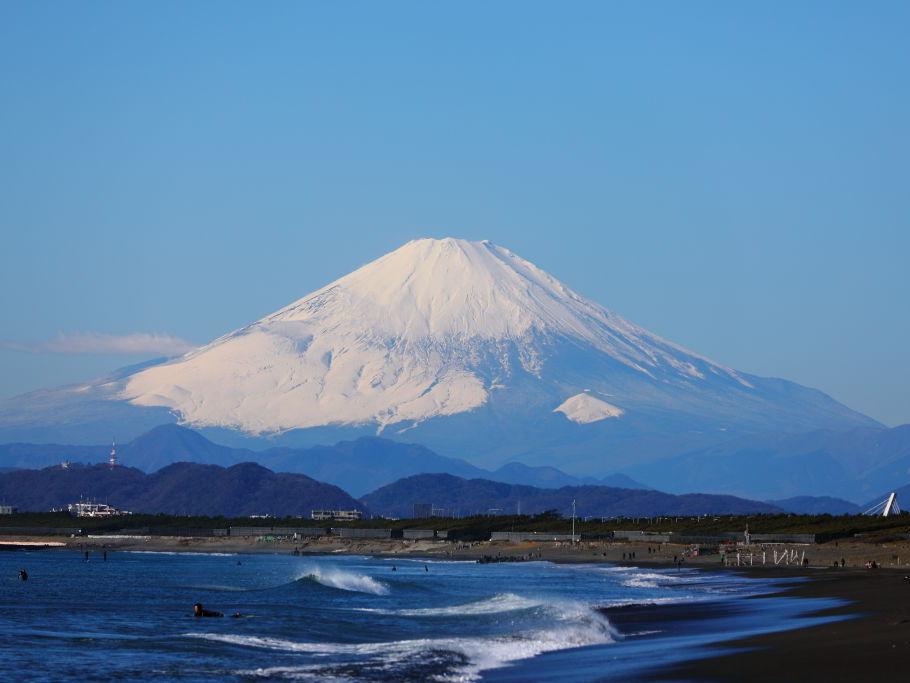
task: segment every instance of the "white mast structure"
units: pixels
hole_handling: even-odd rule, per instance
[[[900,514],[901,510],[896,500],[896,492],[891,492],[887,498],[883,501],[874,506],[863,513],[864,515],[888,517],[888,516]]]
[[[112,447],[109,458],[109,465],[112,469],[117,466],[116,443],[114,439],[112,442]]]

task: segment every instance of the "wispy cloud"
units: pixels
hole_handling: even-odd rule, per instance
[[[0,341],[0,347],[35,353],[86,354],[115,354],[134,355],[149,354],[169,356],[181,355],[191,350],[195,346],[181,338],[169,334],[147,333],[135,333],[123,335],[116,335],[93,332],[78,332],[74,333],[62,333],[48,340],[35,342]]]

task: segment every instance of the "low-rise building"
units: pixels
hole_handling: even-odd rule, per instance
[[[311,510],[311,519],[316,520],[354,521],[362,519],[362,510]]]
[[[132,514],[129,512],[120,510],[105,503],[100,503],[88,501],[80,501],[80,502],[67,505],[67,511],[71,514],[77,517],[108,517]]]

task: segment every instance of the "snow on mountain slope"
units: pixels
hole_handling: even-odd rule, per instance
[[[749,391],[751,384],[737,373],[656,336],[582,297],[529,262],[490,242],[471,242],[449,238],[415,240],[265,318],[221,338],[170,363],[149,368],[126,379],[121,396],[138,406],[163,406],[177,412],[184,421],[199,426],[225,426],[257,434],[334,424],[394,424],[462,413],[485,405],[491,393],[505,388],[518,372],[539,378],[558,347],[571,344],[606,357],[649,382],[682,387],[718,380]],[[591,411],[593,398],[580,399],[582,411]]]
[[[567,419],[579,424],[588,424],[610,418],[617,418],[623,414],[623,410],[591,395],[583,392],[569,398],[552,411],[563,413]]]

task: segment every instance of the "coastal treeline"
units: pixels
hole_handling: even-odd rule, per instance
[[[573,521],[555,511],[533,515],[479,515],[459,518],[433,517],[418,519],[396,519],[374,518],[369,520],[320,522],[294,517],[251,519],[247,517],[156,515],[137,514],[103,518],[74,517],[65,512],[17,513],[0,517],[0,533],[13,528],[28,528],[91,533],[132,532],[151,533],[178,530],[228,529],[232,527],[313,527],[394,529],[432,529],[448,532],[450,539],[469,540],[487,538],[493,532],[532,532],[569,533]],[[814,534],[818,542],[859,536],[872,540],[885,540],[910,537],[910,514],[904,513],[886,518],[862,515],[810,515],[776,514],[679,517],[618,517],[606,519],[575,519],[575,531],[590,539],[609,539],[616,530],[637,530],[656,534],[703,535],[733,532],[759,534]]]

